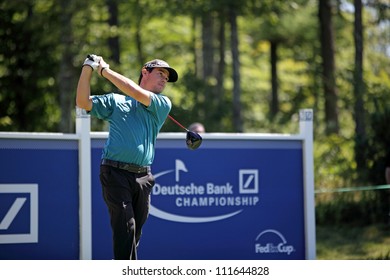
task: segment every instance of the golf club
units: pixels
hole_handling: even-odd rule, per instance
[[[186,144],[189,149],[194,150],[198,148],[201,145],[202,141],[202,137],[197,133],[189,130],[181,124],[170,115],[168,115],[169,118],[180,127],[184,129],[187,133],[186,138]]]

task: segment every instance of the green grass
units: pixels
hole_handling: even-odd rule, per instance
[[[317,259],[320,260],[381,260],[390,260],[390,226],[379,224],[377,225],[373,225],[361,227],[355,226],[331,226],[317,225],[316,229],[317,247]]]

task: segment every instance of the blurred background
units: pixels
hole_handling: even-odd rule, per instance
[[[75,94],[82,63],[88,53],[101,54],[113,69],[137,81],[141,67],[146,61],[156,58],[164,59],[179,72],[179,82],[168,85],[164,93],[170,97],[173,103],[171,114],[186,126],[196,121],[204,124],[207,132],[298,133],[298,110],[311,107],[314,111],[314,148],[318,258],[341,259],[390,259],[390,192],[385,177],[386,166],[390,163],[390,2],[386,0],[237,0],[101,0],[89,1],[67,0],[0,0],[0,131],[75,133]],[[117,90],[96,74],[92,82],[93,95]],[[162,132],[182,131],[175,124],[167,120]],[[107,130],[106,124],[92,118],[92,130]]]

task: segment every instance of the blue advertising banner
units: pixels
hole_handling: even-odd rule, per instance
[[[218,141],[206,140],[197,151],[188,150],[185,146],[184,141],[159,139],[152,171],[157,181],[152,193],[150,215],[143,229],[138,255],[140,259],[185,259],[305,259],[304,211],[302,145],[301,141],[250,141],[246,140]],[[95,140],[92,145],[93,191],[93,259],[112,259],[111,236],[108,214],[102,198],[98,174],[98,169],[103,140]]]
[[[78,213],[79,209],[78,194],[78,150],[77,141],[50,140],[38,139],[0,139],[0,200],[0,259],[19,260],[42,259],[79,259],[79,224]]]
[[[300,110],[299,118],[300,134],[293,135],[206,133],[200,149],[190,151],[185,144],[185,133],[161,133],[157,139],[155,160],[152,169],[156,182],[151,195],[150,215],[144,226],[137,257],[146,260],[276,260],[315,259],[315,231],[312,122],[313,118],[312,109]],[[112,259],[112,237],[108,212],[103,199],[99,176],[101,153],[107,137],[107,132],[90,132],[90,120],[88,114],[77,111],[76,124],[76,134],[22,133],[0,133],[0,242],[0,259],[15,260]]]

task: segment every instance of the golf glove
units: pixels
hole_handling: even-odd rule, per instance
[[[99,66],[100,57],[96,55],[92,54],[88,54],[86,59],[85,60],[83,64],[83,67],[87,65],[91,67],[93,70],[97,70]]]

